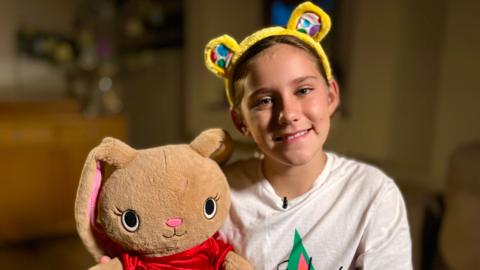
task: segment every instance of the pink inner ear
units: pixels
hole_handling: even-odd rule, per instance
[[[101,183],[101,177],[102,177],[100,168],[101,170],[100,162],[96,160],[96,167],[93,185],[93,189],[91,193],[91,196],[90,201],[88,206],[89,216],[90,223],[92,227],[95,227],[95,216],[96,204],[98,196]]]
[[[91,225],[91,229],[97,243],[104,253],[106,255],[111,257],[120,256],[122,249],[109,238],[101,229],[96,222],[96,206],[98,197],[100,190],[102,178],[101,167],[101,163],[98,161],[96,161],[96,167],[93,184],[91,195],[88,207],[89,221]]]

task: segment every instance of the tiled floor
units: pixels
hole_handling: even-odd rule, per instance
[[[86,270],[95,263],[92,258],[86,251],[79,238],[75,235],[44,239],[22,243],[10,244],[0,243],[0,269],[10,269],[21,270],[25,269],[46,270],[66,269],[71,270]]]

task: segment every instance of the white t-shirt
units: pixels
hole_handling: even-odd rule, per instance
[[[308,192],[288,202],[286,209],[283,208],[283,199],[277,195],[262,173],[260,159],[252,159],[236,162],[226,167],[225,172],[231,186],[232,206],[229,217],[220,230],[220,236],[233,245],[237,252],[248,259],[256,269],[288,269],[308,269],[344,270],[357,268],[370,269],[412,269],[411,248],[411,241],[405,206],[401,193],[393,181],[382,172],[374,167],[327,152],[327,162],[322,172],[315,181],[313,186]]]

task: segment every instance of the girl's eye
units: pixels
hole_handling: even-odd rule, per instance
[[[300,91],[299,89],[297,93],[300,95],[305,95],[309,93],[313,90],[313,88],[309,88],[305,87],[307,88],[301,88]]]
[[[121,218],[122,224],[125,229],[130,232],[134,232],[138,230],[140,222],[139,218],[137,214],[134,210],[128,209],[122,213]]]
[[[267,106],[273,103],[273,98],[271,97],[264,97],[262,98],[261,98],[255,102],[254,107],[261,107],[259,108]]]

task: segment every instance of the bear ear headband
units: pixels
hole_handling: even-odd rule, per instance
[[[330,65],[327,56],[319,43],[326,35],[330,29],[331,23],[329,16],[320,8],[310,2],[304,2],[296,7],[293,11],[290,17],[286,28],[277,26],[264,28],[254,33],[247,37],[239,44],[233,38],[228,35],[223,35],[212,40],[205,47],[204,58],[207,68],[219,77],[224,79],[225,83],[227,99],[231,109],[233,106],[233,86],[231,81],[233,71],[238,60],[247,50],[259,41],[272,36],[276,36],[287,35],[296,37],[315,49],[321,61],[328,80],[332,78]]]

